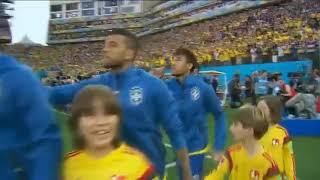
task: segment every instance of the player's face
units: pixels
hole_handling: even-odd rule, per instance
[[[127,47],[127,40],[125,36],[119,35],[109,35],[105,40],[105,45],[103,51],[103,60],[106,67],[109,67],[120,66],[126,62],[127,61],[131,61],[133,58],[133,50],[128,48]]]
[[[250,128],[244,128],[240,122],[233,122],[230,127],[230,131],[233,137],[234,141],[241,141],[245,139],[252,134]]]
[[[267,118],[268,122],[270,123],[271,118],[270,115],[270,110],[268,106],[264,100],[262,100],[258,102],[257,107],[264,113]]]
[[[179,75],[184,75],[188,73],[189,73],[190,69],[192,65],[189,63],[187,63],[187,60],[185,56],[181,55],[176,55],[175,57],[174,55],[172,66],[171,65],[172,71],[172,75],[178,76]]]
[[[94,114],[89,116],[84,116],[80,118],[79,127],[80,133],[83,137],[85,142],[85,145],[89,148],[95,149],[98,148],[103,148],[111,145],[113,141],[118,134],[118,128],[120,120],[118,115],[108,115],[104,113],[103,107],[101,102],[97,101],[94,102],[95,110],[96,110]]]

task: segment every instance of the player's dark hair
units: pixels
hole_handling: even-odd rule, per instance
[[[125,29],[118,28],[114,28],[116,29],[113,29],[109,32],[108,32],[107,36],[116,35],[120,35],[126,37],[126,44],[127,48],[128,48],[134,51],[134,58],[135,58],[139,49],[140,49],[140,45],[138,37],[136,35]]]
[[[282,118],[283,104],[279,96],[274,96],[268,95],[270,96],[265,96],[260,98],[260,101],[264,101],[268,107],[269,108],[271,121],[273,124],[277,124]]]
[[[192,64],[192,68],[190,70],[191,74],[195,69],[199,69],[199,65],[197,61],[197,59],[193,52],[185,48],[181,48],[177,49],[174,53],[174,55],[180,55],[185,56],[185,57],[187,61],[187,63],[191,63]]]
[[[117,134],[115,138],[112,143],[115,147],[119,147],[121,143],[120,130],[122,117],[122,113],[120,105],[116,97],[111,90],[104,86],[95,85],[93,86],[87,86],[77,94],[73,101],[71,111],[71,115],[69,123],[70,129],[73,135],[74,140],[74,144],[77,149],[83,149],[85,145],[85,141],[79,131],[79,122],[81,117],[93,115],[96,113],[96,107],[94,106],[94,102],[99,101],[102,103],[104,112],[107,115],[117,115],[119,118],[118,129]]]
[[[252,128],[254,132],[254,135],[255,139],[259,140],[265,134],[268,129],[268,127],[269,125],[265,115],[261,110],[254,106],[247,104],[243,105],[243,106],[236,110],[234,122],[237,122],[242,124],[243,128]]]

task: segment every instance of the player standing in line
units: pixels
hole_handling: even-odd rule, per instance
[[[0,52],[0,180],[19,180],[23,179],[34,180],[55,180],[59,179],[60,166],[62,158],[62,144],[59,130],[54,120],[53,113],[49,103],[47,97],[43,91],[43,87],[38,79],[33,73],[31,69],[27,66],[18,62],[14,57],[8,56]],[[7,19],[3,19],[4,5],[0,3],[1,14],[0,17],[1,22],[0,33],[0,43],[10,43],[11,39],[10,27]]]
[[[222,152],[224,147],[226,136],[225,116],[220,102],[211,86],[203,81],[202,77],[191,74],[197,66],[197,61],[195,55],[187,49],[179,48],[174,54],[172,69],[172,75],[176,77],[167,81],[167,85],[178,104],[180,117],[183,123],[183,130],[185,138],[187,142],[188,151],[190,152],[190,164],[192,171],[193,179],[203,179],[202,171],[203,171],[204,158],[208,145],[208,114],[213,113],[215,120],[215,137],[216,139],[214,145],[215,150],[214,157],[215,160],[219,160],[219,156],[222,156]]]
[[[178,116],[177,106],[164,83],[160,80],[154,77],[143,70],[133,67],[133,62],[137,54],[139,47],[139,43],[137,37],[133,34],[123,29],[113,29],[107,36],[105,40],[105,46],[103,50],[103,60],[106,68],[110,69],[110,73],[107,73],[95,78],[89,79],[76,84],[54,87],[49,90],[50,100],[54,105],[64,105],[70,103],[78,91],[87,85],[99,84],[108,86],[117,94],[124,113],[122,128],[122,136],[125,142],[144,153],[152,162],[156,167],[157,172],[163,178],[165,169],[165,149],[162,141],[162,137],[160,129],[161,124],[168,134],[172,144],[177,153],[177,157],[182,163],[182,167],[183,171],[182,178],[187,180],[192,179],[189,164],[188,153],[185,140],[182,131],[182,124]]]
[[[262,98],[259,102],[257,106],[267,115],[269,124],[269,128],[266,134],[262,137],[260,141],[267,151],[272,157],[275,161],[279,167],[280,172],[282,176],[289,180],[296,180],[295,165],[295,161],[294,154],[292,146],[292,141],[286,129],[278,124],[282,117],[282,109],[283,105],[279,97],[275,96],[267,96]]]
[[[238,109],[237,109],[234,116],[235,118],[230,128],[232,134],[234,139],[238,144],[231,146],[226,152],[224,157],[219,163],[218,167],[204,179],[209,180],[222,180],[228,175],[230,180],[262,180],[266,179],[271,180],[277,180],[279,177],[279,172],[278,167],[274,161],[259,142],[259,140],[265,133],[268,129],[268,123],[263,112],[259,109],[251,105],[245,105]]]
[[[60,163],[62,159],[62,144],[59,130],[56,123],[47,97],[43,91],[43,88],[38,78],[33,73],[29,67],[19,63],[12,57],[4,55],[0,55],[0,110],[0,120],[0,171],[1,179],[6,180],[24,179],[33,180],[54,180],[58,179]]]

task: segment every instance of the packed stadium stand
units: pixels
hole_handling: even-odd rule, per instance
[[[314,53],[318,51],[320,12],[320,0],[281,0],[259,1],[224,1],[220,0],[190,1],[154,1],[150,4],[144,4],[152,1],[116,1],[96,1],[64,3],[57,1],[51,5],[51,18],[49,22],[48,46],[34,46],[19,44],[1,46],[1,50],[24,60],[36,69],[46,69],[52,67],[58,67],[72,76],[81,72],[87,72],[102,71],[101,60],[101,50],[104,44],[103,40],[107,32],[114,28],[127,28],[141,37],[142,50],[138,57],[137,64],[144,67],[164,66],[169,64],[173,50],[181,46],[192,49],[197,55],[200,63],[204,65],[212,64],[221,65],[237,63],[266,62],[271,61],[273,56],[277,56],[279,60],[291,59],[302,54]]]

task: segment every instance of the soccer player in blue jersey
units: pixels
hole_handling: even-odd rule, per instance
[[[15,58],[5,55],[0,55],[0,177],[1,180],[16,180],[20,179],[37,180],[55,180],[59,179],[60,166],[62,158],[62,145],[59,130],[54,120],[53,114],[48,99],[38,78],[32,72],[30,68],[18,62]]]
[[[214,147],[215,151],[213,159],[218,160],[222,153],[225,143],[226,133],[225,116],[219,99],[217,97],[212,87],[204,81],[201,76],[191,74],[194,69],[198,67],[197,61],[195,56],[189,49],[180,48],[175,51],[172,68],[172,75],[176,77],[166,82],[168,87],[178,104],[180,118],[183,123],[183,130],[189,153],[190,151],[190,160],[193,178],[194,179],[203,179],[203,173],[202,175],[203,167],[204,155],[207,151],[208,147],[208,124],[207,115],[211,113],[214,115],[215,123],[215,140]]]
[[[163,177],[165,169],[165,149],[162,140],[160,126],[163,126],[171,141],[171,142],[177,153],[177,157],[182,163],[182,179],[192,179],[190,170],[188,154],[185,141],[182,130],[182,124],[178,116],[177,107],[165,84],[160,80],[150,75],[146,72],[140,69],[133,67],[133,60],[135,59],[139,45],[138,40],[135,35],[123,29],[113,29],[107,36],[105,40],[105,46],[103,50],[103,60],[106,67],[110,69],[110,72],[88,80],[82,81],[76,84],[54,87],[49,90],[50,100],[53,104],[61,105],[70,103],[77,92],[87,85],[98,84],[105,85],[112,89],[118,95],[124,114],[122,128],[122,137],[127,143],[143,152],[151,161],[155,166],[158,173]]]

